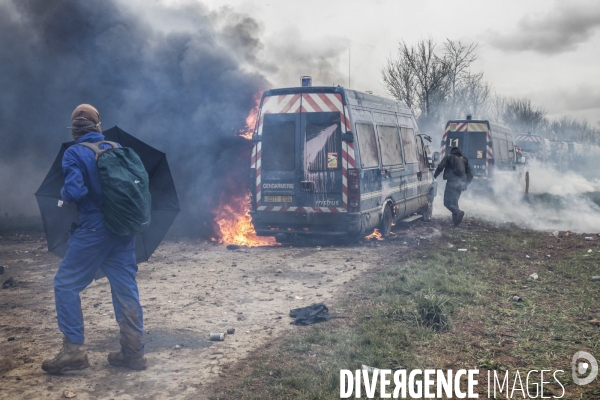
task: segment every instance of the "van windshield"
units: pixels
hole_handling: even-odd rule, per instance
[[[289,121],[278,121],[275,115],[265,115],[262,133],[262,169],[266,171],[291,171],[295,169],[295,122]]]

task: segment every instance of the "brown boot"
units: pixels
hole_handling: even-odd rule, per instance
[[[454,225],[455,227],[459,225],[462,221],[465,214],[465,212],[464,211],[460,211],[456,214],[456,218],[453,218]]]
[[[63,339],[63,347],[53,359],[47,359],[42,362],[42,369],[46,372],[56,374],[71,370],[81,370],[90,366],[87,355],[83,347],[83,345],[71,343],[66,336]]]
[[[121,350],[116,352],[112,352],[108,354],[108,362],[112,365],[118,367],[124,367],[136,370],[142,370],[146,369],[147,365],[146,358],[142,355],[129,356],[125,355]]]

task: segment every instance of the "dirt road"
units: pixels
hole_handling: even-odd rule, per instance
[[[93,283],[81,294],[90,368],[54,376],[43,373],[40,366],[43,359],[54,355],[60,347],[62,338],[56,325],[52,280],[60,260],[47,252],[43,235],[19,235],[0,238],[0,264],[6,267],[1,282],[13,276],[16,286],[0,289],[0,399],[33,398],[60,399],[66,390],[75,392],[78,399],[171,399],[203,398],[204,388],[217,378],[231,372],[228,368],[251,351],[264,345],[274,337],[300,328],[290,325],[289,310],[319,302],[334,306],[337,297],[351,289],[346,282],[384,261],[391,253],[417,245],[428,236],[437,235],[447,221],[438,220],[428,224],[420,222],[396,230],[397,236],[384,242],[372,241],[349,246],[297,247],[283,246],[228,250],[226,246],[191,240],[163,243],[148,262],[139,265],[138,280],[145,321],[148,369],[140,372],[112,367],[106,362],[106,353],[118,349],[118,332],[114,317],[108,281],[103,279]],[[225,332],[227,328],[235,328],[235,334],[226,336],[223,342],[208,341],[208,332]],[[342,311],[334,307],[330,309],[334,315]]]

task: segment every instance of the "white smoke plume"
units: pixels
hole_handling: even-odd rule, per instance
[[[592,199],[595,193],[600,193],[600,182],[597,178],[590,180],[573,171],[561,172],[547,165],[532,165],[527,168],[530,176],[530,194],[526,197],[523,191],[524,185],[524,177],[518,182],[514,173],[497,174],[491,188],[486,190],[476,189],[476,180],[461,197],[459,207],[466,212],[467,217],[474,217],[496,223],[511,223],[524,228],[543,231],[568,230],[576,232],[600,232],[600,207]],[[443,194],[445,186],[440,180],[437,197],[434,202],[434,215],[441,217],[449,217],[450,213],[443,205]]]

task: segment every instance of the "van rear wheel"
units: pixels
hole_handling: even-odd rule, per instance
[[[390,234],[392,225],[393,217],[392,209],[390,205],[388,204],[385,208],[382,217],[379,229],[380,232],[383,237],[388,237]]]

